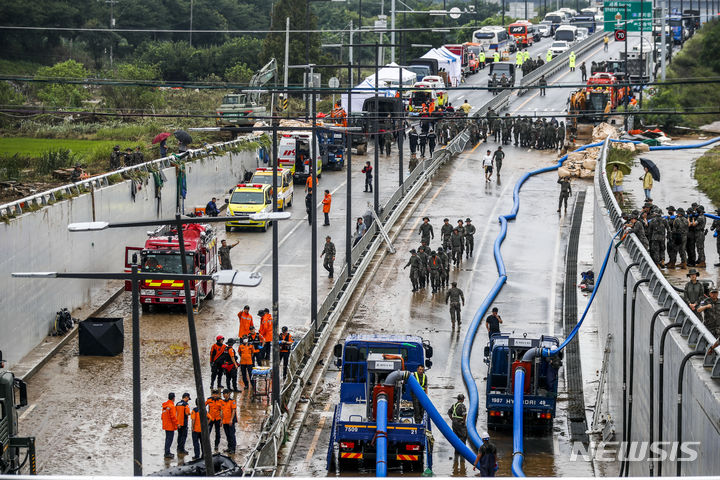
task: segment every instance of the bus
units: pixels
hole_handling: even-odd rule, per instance
[[[514,43],[510,41],[510,38],[504,27],[500,26],[486,26],[473,32],[472,39],[473,42],[481,44],[487,53],[490,50],[502,51],[506,50],[510,51],[514,51],[515,47]]]
[[[588,29],[588,34],[591,35],[596,31],[596,24],[594,16],[590,15],[579,15],[570,20],[570,24],[579,27],[583,27]]]
[[[564,15],[560,12],[548,12],[545,16],[543,21],[550,22],[551,26],[551,35],[554,35],[555,31],[564,21]]]
[[[556,29],[554,39],[556,41],[566,41],[570,44],[574,43],[577,39],[576,33],[577,31],[577,26],[571,25],[562,25]]]
[[[531,22],[521,20],[517,22],[513,23],[508,26],[508,34],[515,39],[517,46],[524,48],[531,46],[533,44],[534,28]]]

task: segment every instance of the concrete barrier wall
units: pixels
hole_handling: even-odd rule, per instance
[[[11,272],[27,271],[90,272],[118,272],[124,269],[125,246],[143,246],[148,228],[115,230],[87,233],[68,233],[67,226],[70,222],[92,221],[93,203],[97,220],[116,222],[174,217],[176,210],[177,183],[175,169],[171,167],[163,170],[167,180],[162,189],[160,199],[155,198],[155,187],[151,177],[132,198],[130,180],[95,190],[93,199],[89,193],[53,204],[34,212],[25,213],[0,225],[0,243],[3,253],[0,257],[0,309],[3,313],[0,323],[0,348],[10,365],[17,362],[43,340],[51,331],[56,312],[63,307],[74,309],[86,303],[92,295],[106,288],[106,283],[83,280],[36,279],[18,279],[9,277]],[[217,154],[195,158],[186,164],[187,180],[186,212],[190,213],[195,206],[204,206],[213,195],[223,200],[229,188],[242,179],[245,171],[254,170],[258,165],[258,155],[255,151],[235,153],[224,151]]]
[[[653,265],[642,264],[629,270],[627,286],[627,328],[623,327],[623,278],[626,268],[639,259],[634,237],[629,235],[625,245],[613,250],[595,302],[595,311],[599,317],[600,339],[612,334],[607,380],[606,395],[616,434],[613,442],[623,440],[623,334],[627,335],[626,351],[628,392],[630,387],[630,373],[633,372],[633,404],[631,441],[650,442],[650,401],[654,401],[654,440],[659,440],[658,418],[662,417],[662,441],[677,441],[678,374],[682,357],[696,348],[707,350],[707,343],[702,336],[695,337],[692,319],[682,318],[687,312],[675,293],[668,295],[664,288],[672,288]],[[714,357],[701,355],[690,360],[686,366],[682,402],[682,442],[700,442],[690,448],[698,451],[698,458],[693,461],[681,462],[681,475],[717,475],[720,471],[720,457],[717,453],[720,446],[720,382],[710,377]],[[594,272],[599,272],[604,254],[616,230],[596,177],[595,186],[594,227]],[[658,411],[659,380],[658,363],[660,337],[664,327],[679,320],[685,327],[673,329],[666,339],[664,362],[663,412]],[[660,315],[654,329],[655,360],[653,367],[654,399],[650,399],[650,363],[649,358],[650,324],[653,313],[663,307],[671,308],[669,313]],[[653,277],[653,281],[641,285],[637,292],[635,309],[634,362],[630,365],[632,289],[639,280]],[[649,476],[650,464],[647,450],[642,460],[629,462],[629,475],[634,476]],[[676,462],[670,459],[662,462],[662,475],[676,475]],[[687,453],[679,452],[678,456],[687,457]],[[598,175],[603,175],[598,163]]]

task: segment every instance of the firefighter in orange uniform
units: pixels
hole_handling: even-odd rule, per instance
[[[234,454],[236,449],[236,425],[237,421],[236,406],[236,401],[230,397],[230,390],[226,389],[223,392],[223,399],[221,402],[223,428],[226,436],[228,448],[225,451],[225,453]]]
[[[330,115],[333,120],[335,124],[345,127],[347,127],[347,116],[346,112],[342,106],[340,101],[337,101]]]
[[[254,326],[253,319],[252,315],[249,313],[250,305],[245,305],[242,311],[238,313],[239,322],[239,326],[238,337],[241,338],[249,333],[250,326]]]
[[[187,402],[190,400],[190,393],[183,393],[181,401],[176,403],[177,429],[178,433],[177,446],[177,451],[178,455],[187,455],[189,452],[185,450],[185,445],[187,437],[188,427],[188,417],[190,414],[190,409]]]
[[[242,342],[238,348],[238,353],[240,357],[240,366],[243,382],[246,389],[248,389],[251,381],[252,381],[253,357],[254,348],[249,342],[248,337],[246,336],[242,338]]]
[[[248,336],[249,343],[253,348],[253,365],[261,365],[262,360],[263,356],[260,349],[264,346],[265,340],[260,334],[256,332],[252,327]],[[264,311],[260,310],[257,315],[261,317],[264,313]]]
[[[285,378],[287,374],[287,369],[289,356],[291,351],[292,344],[294,341],[292,337],[288,331],[288,327],[282,326],[282,331],[279,336],[279,358],[283,365],[283,378]]]
[[[226,387],[231,390],[237,392],[237,380],[238,366],[236,353],[233,347],[235,340],[232,338],[227,341],[227,354],[224,359],[222,367],[226,378]]]
[[[224,338],[221,334],[216,337],[216,343],[211,346],[210,353],[211,382],[210,386],[211,390],[217,378],[217,387],[221,389],[222,377],[222,371],[221,366],[218,361],[222,355],[226,352],[226,345],[224,345]]]
[[[262,317],[259,330],[259,333],[265,341],[261,357],[264,360],[268,362],[270,361],[270,355],[272,335],[273,323],[272,315],[270,313],[269,309],[266,308]]]
[[[329,214],[331,206],[332,198],[331,194],[329,190],[325,190],[324,197],[322,201],[323,208],[322,208],[324,215],[324,226],[330,226],[329,218]]]
[[[220,397],[220,391],[217,389],[213,389],[210,397],[206,400],[206,404],[208,416],[209,428],[209,434],[212,434],[213,429],[215,429],[214,452],[217,453],[219,449],[220,439],[221,434],[220,433],[222,414],[221,413],[222,401]]]
[[[190,415],[191,420],[192,424],[192,438],[194,453],[192,460],[196,460],[200,458],[202,452],[201,443],[201,424],[198,406],[197,405],[197,400],[195,401],[196,405],[193,409]]]
[[[164,458],[169,459],[174,458],[174,455],[169,451],[173,442],[174,434],[178,427],[177,416],[174,399],[176,395],[172,392],[168,394],[168,400],[162,404],[162,413],[161,417],[162,421],[162,427],[165,432],[165,451]]]

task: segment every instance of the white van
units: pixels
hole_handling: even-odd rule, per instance
[[[556,29],[554,37],[554,41],[566,41],[569,43],[574,43],[577,39],[577,27],[572,25],[561,25]]]
[[[288,169],[292,172],[295,183],[304,183],[311,174],[309,161],[312,154],[311,144],[312,140],[312,131],[292,131],[279,134],[278,151],[278,163],[280,167]],[[322,174],[323,163],[317,136],[315,140],[316,166],[316,174],[319,179]]]

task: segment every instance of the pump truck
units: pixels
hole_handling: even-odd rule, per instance
[[[340,403],[335,406],[333,421],[327,455],[327,470],[332,471],[358,470],[363,467],[374,468],[377,458],[377,440],[380,435],[388,447],[384,453],[388,467],[422,472],[425,460],[431,465],[431,450],[432,438],[428,416],[425,412],[421,423],[415,421],[411,392],[405,390],[401,381],[387,385],[386,380],[391,373],[404,371],[415,372],[420,364],[430,369],[433,350],[429,343],[417,336],[403,335],[350,335],[343,344],[337,344],[334,349],[335,363],[341,370]],[[387,410],[386,422],[378,418],[377,412]],[[378,426],[386,423],[386,435],[378,434]]]
[[[554,349],[560,344],[556,337],[543,335],[538,338],[529,338],[526,333],[518,337],[505,334],[493,334],[484,351],[484,360],[488,367],[486,390],[486,403],[488,427],[494,429],[511,428],[513,423],[513,394],[514,372],[518,366],[526,369],[524,393],[524,425],[530,430],[541,432],[551,432],[556,411],[558,375],[561,357],[555,358],[536,357],[532,362],[522,362],[523,355],[531,348],[543,348]]]
[[[2,352],[0,350],[0,475],[19,474],[26,465],[30,474],[36,475],[35,437],[23,437],[19,436],[17,409],[27,406],[27,388],[25,383],[14,376],[11,372],[4,370],[4,362]],[[21,461],[21,454],[24,449],[25,453]]]

